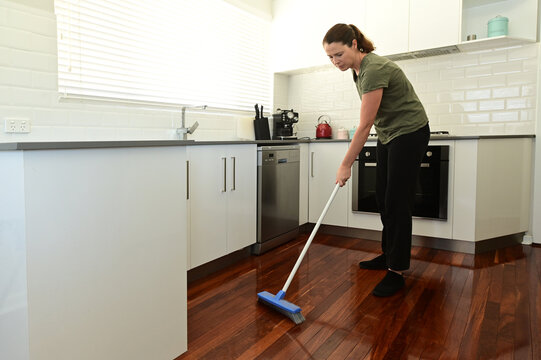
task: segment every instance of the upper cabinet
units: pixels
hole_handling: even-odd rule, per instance
[[[401,53],[408,51],[409,38],[408,34],[409,30],[409,0],[382,0],[378,1],[366,1],[366,22],[364,28],[359,29],[371,40],[376,48],[374,52],[379,55]],[[385,14],[385,20],[378,14]]]
[[[409,16],[409,51],[414,51],[441,47],[458,44],[460,38],[461,0],[409,0],[410,9]]]
[[[322,48],[321,41],[327,30],[337,22],[356,24],[366,36],[374,42],[376,54],[389,56],[394,59],[411,58],[463,51],[480,46],[487,47],[500,47],[515,43],[536,42],[538,37],[538,28],[539,0],[344,0],[326,1],[292,0],[275,0],[273,4],[273,68],[275,72],[286,72],[330,64]],[[499,15],[508,18],[508,36],[487,37],[488,21]],[[475,35],[477,40],[467,41],[468,35]]]
[[[461,9],[459,0],[367,0],[366,5],[366,26],[362,31],[375,43],[377,55],[388,55],[441,47],[458,44],[460,37],[460,27]]]

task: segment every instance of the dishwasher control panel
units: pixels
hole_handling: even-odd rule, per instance
[[[266,166],[270,165],[283,164],[293,162],[300,162],[300,147],[297,145],[293,146],[267,146],[258,148],[258,166]]]

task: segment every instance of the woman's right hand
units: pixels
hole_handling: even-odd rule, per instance
[[[347,167],[343,165],[341,165],[338,170],[336,176],[336,184],[339,184],[341,188],[342,187],[346,184],[347,180],[351,177],[351,167]]]

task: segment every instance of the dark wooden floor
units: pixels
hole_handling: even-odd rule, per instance
[[[218,274],[208,276],[190,285],[188,291],[188,351],[178,359],[516,359],[541,359],[541,247],[519,245],[501,250],[475,255],[413,247],[411,268],[405,274],[406,288],[390,298],[378,298],[371,295],[372,288],[385,276],[385,271],[360,270],[357,264],[360,260],[373,258],[379,252],[380,242],[325,235],[317,235],[286,295],[287,300],[300,306],[307,321],[297,326],[284,316],[257,302],[257,292],[264,290],[275,293],[281,289],[308,236],[302,234],[299,239],[258,257],[248,258]]]

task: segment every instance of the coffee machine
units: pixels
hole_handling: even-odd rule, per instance
[[[298,122],[298,112],[293,111],[293,109],[289,110],[285,110],[277,109],[277,113],[272,115],[273,125],[273,140],[277,140],[298,139],[294,135],[293,128],[293,124]]]

